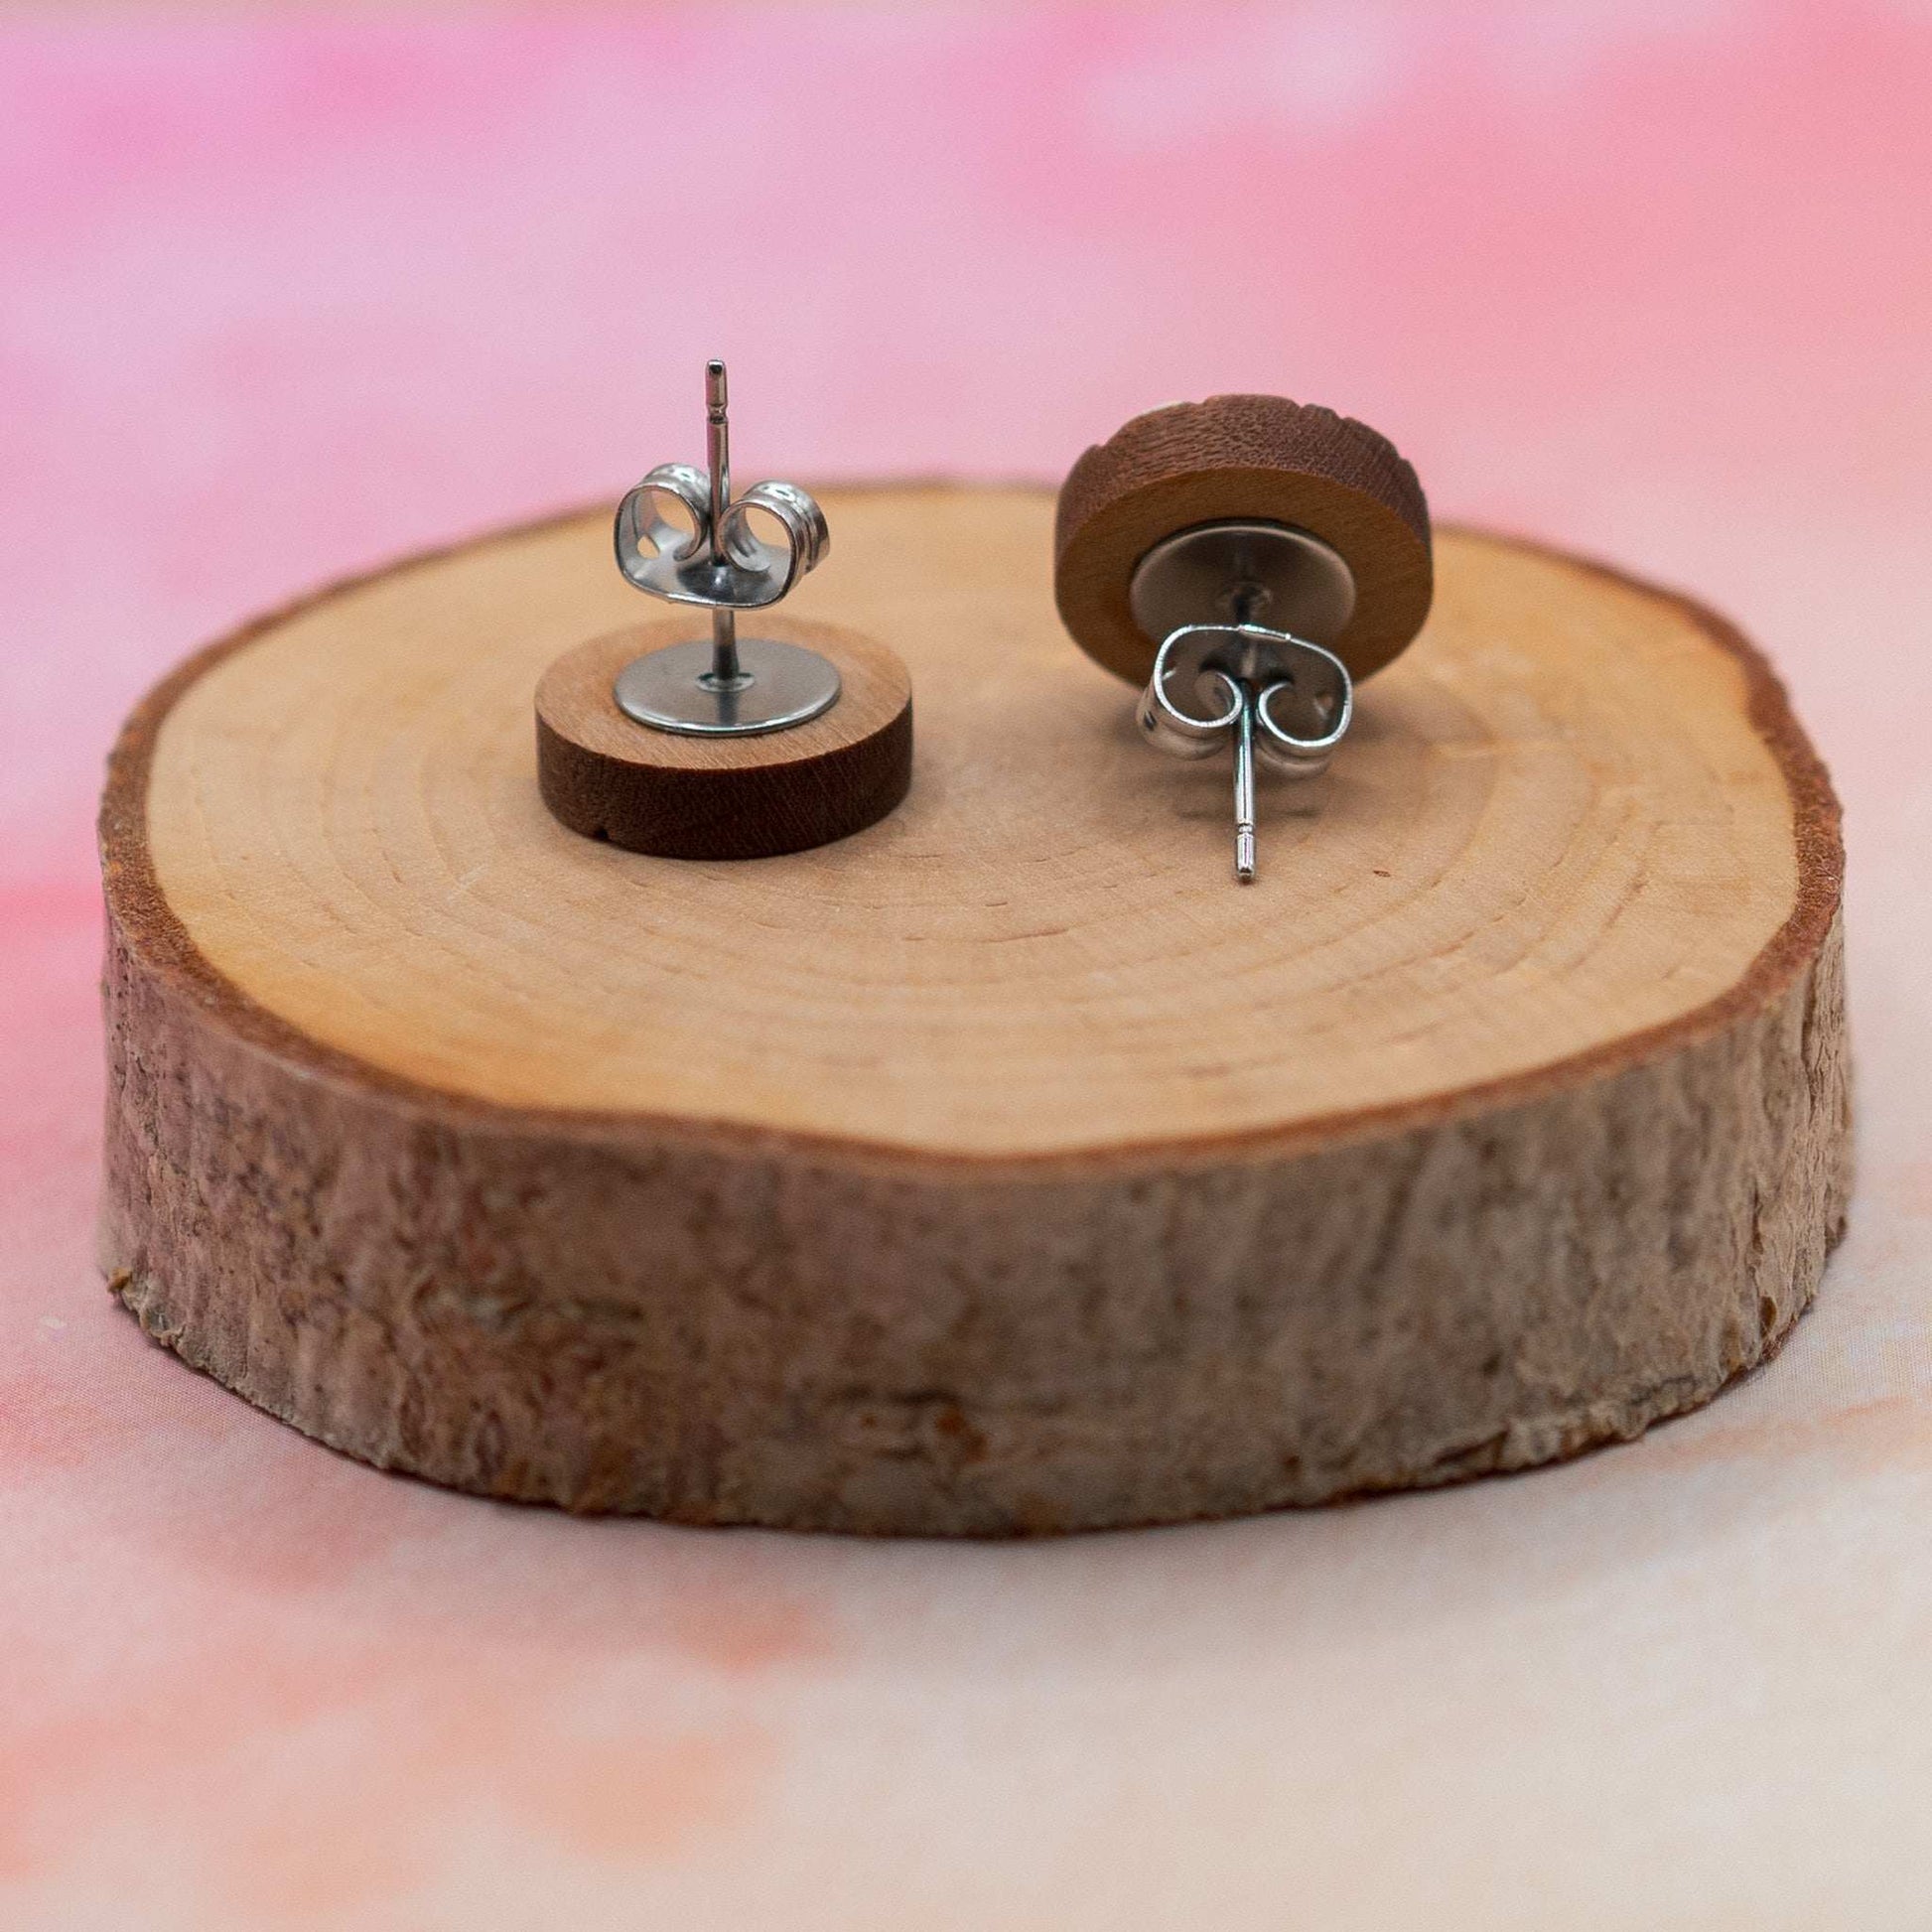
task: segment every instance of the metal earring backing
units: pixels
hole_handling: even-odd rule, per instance
[[[710,610],[711,638],[671,644],[626,663],[614,684],[616,703],[631,719],[658,731],[708,737],[745,737],[792,729],[824,714],[840,697],[840,673],[825,655],[797,644],[737,634],[738,613],[773,607],[828,554],[831,539],[824,514],[809,492],[787,482],[760,482],[735,500],[731,493],[727,370],[716,358],[706,368],[707,470],[680,463],[657,466],[621,499],[615,522],[616,560],[626,581],[652,597]],[[755,525],[755,516],[772,526],[780,541],[765,541]]]
[[[1145,740],[1167,755],[1194,760],[1233,748],[1236,880],[1256,877],[1256,766],[1301,779],[1324,771],[1353,721],[1355,681],[1381,667],[1409,643],[1428,615],[1433,583],[1428,505],[1412,469],[1378,432],[1334,412],[1270,396],[1228,395],[1139,416],[1076,463],[1060,492],[1056,524],[1055,601],[1074,639],[1104,667],[1144,685],[1136,717]]]
[[[1353,719],[1353,684],[1346,667],[1322,642],[1343,629],[1354,606],[1354,576],[1337,552],[1308,531],[1266,522],[1211,522],[1177,533],[1149,552],[1134,572],[1129,599],[1138,624],[1161,644],[1136,717],[1143,736],[1157,751],[1185,759],[1205,759],[1226,742],[1234,749],[1235,874],[1250,883],[1256,871],[1256,760],[1291,777],[1311,777],[1324,770]]]

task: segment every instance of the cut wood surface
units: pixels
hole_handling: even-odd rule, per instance
[[[876,635],[909,664],[921,727],[911,794],[892,816],[836,846],[744,864],[655,860],[573,836],[547,814],[535,786],[531,692],[560,652],[635,618],[597,515],[504,534],[342,588],[194,660],[134,716],[105,800],[111,1093],[102,1261],[148,1328],[255,1402],[365,1458],[487,1492],[711,1521],[994,1534],[1226,1513],[1523,1465],[1639,1430],[1761,1360],[1809,1300],[1844,1213],[1847,1141],[1836,804],[1772,677],[1725,624],[1690,604],[1529,545],[1439,531],[1435,611],[1414,648],[1362,693],[1357,727],[1325,779],[1269,793],[1267,867],[1247,890],[1225,874],[1226,771],[1146,757],[1120,687],[1073,648],[1054,616],[1049,492],[912,486],[826,492],[835,558],[793,597],[798,616]]]

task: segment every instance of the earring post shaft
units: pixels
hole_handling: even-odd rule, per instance
[[[1256,693],[1244,678],[1239,684],[1241,702],[1235,728],[1234,788],[1235,828],[1235,874],[1239,883],[1252,883],[1256,870],[1255,727]]]
[[[706,369],[707,456],[711,527],[714,542],[720,541],[731,496],[727,370],[722,359],[712,359]],[[735,611],[725,606],[712,607],[713,659],[710,676],[716,686],[728,690],[736,687],[743,675],[737,642]]]

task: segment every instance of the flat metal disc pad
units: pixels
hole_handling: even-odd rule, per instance
[[[750,736],[785,730],[817,718],[837,701],[842,686],[837,668],[821,653],[796,645],[768,639],[740,637],[737,647],[743,676],[728,687],[712,679],[713,647],[708,639],[677,643],[632,660],[615,680],[614,695],[619,707],[634,721],[660,731],[693,736]]]
[[[1334,548],[1306,529],[1274,522],[1215,521],[1175,532],[1148,550],[1135,569],[1130,590],[1130,610],[1139,628],[1157,643],[1184,625],[1252,623],[1327,646],[1347,625],[1355,607],[1355,582],[1348,564]]]

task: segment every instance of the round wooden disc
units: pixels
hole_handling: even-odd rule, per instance
[[[483,1492],[703,1521],[951,1533],[1072,1528],[1221,1514],[1518,1467],[1641,1430],[1765,1358],[1809,1301],[1844,1214],[1848,1149],[1836,804],[1764,664],[1710,613],[1577,561],[1488,536],[1446,532],[1428,634],[1364,694],[1355,733],[1325,779],[1263,789],[1261,878],[1245,890],[1227,880],[1227,771],[1148,756],[1121,688],[1066,642],[1050,598],[1052,499],[1042,491],[909,486],[827,493],[839,553],[797,592],[800,621],[837,622],[899,649],[920,692],[920,777],[901,809],[846,841],[736,865],[654,859],[572,835],[537,796],[528,705],[547,663],[632,615],[599,515],[504,534],[339,589],[202,654],[142,704],[115,753],[104,809],[110,1091],[101,1251],[114,1288],[154,1334],[251,1400],[357,1456]]]
[[[904,799],[912,771],[912,693],[904,662],[885,645],[849,628],[759,613],[757,635],[813,648],[838,666],[841,696],[826,713],[794,729],[741,738],[707,738],[654,731],[627,718],[612,696],[616,675],[635,657],[697,634],[689,619],[630,626],[591,638],[560,657],[543,673],[536,694],[539,786],[557,820],[576,832],[634,851],[684,859],[753,859],[796,852],[849,836],[875,823]]]
[[[1176,531],[1221,518],[1276,521],[1308,529],[1337,550],[1355,575],[1356,603],[1349,624],[1328,644],[1358,682],[1389,663],[1416,636],[1429,613],[1434,583],[1427,502],[1413,469],[1378,431],[1330,410],[1267,395],[1233,394],[1166,407],[1135,418],[1076,462],[1059,494],[1055,535],[1055,596],[1063,622],[1094,660],[1134,684],[1146,684],[1161,640],[1140,630],[1128,603],[1135,568],[1153,545]]]

